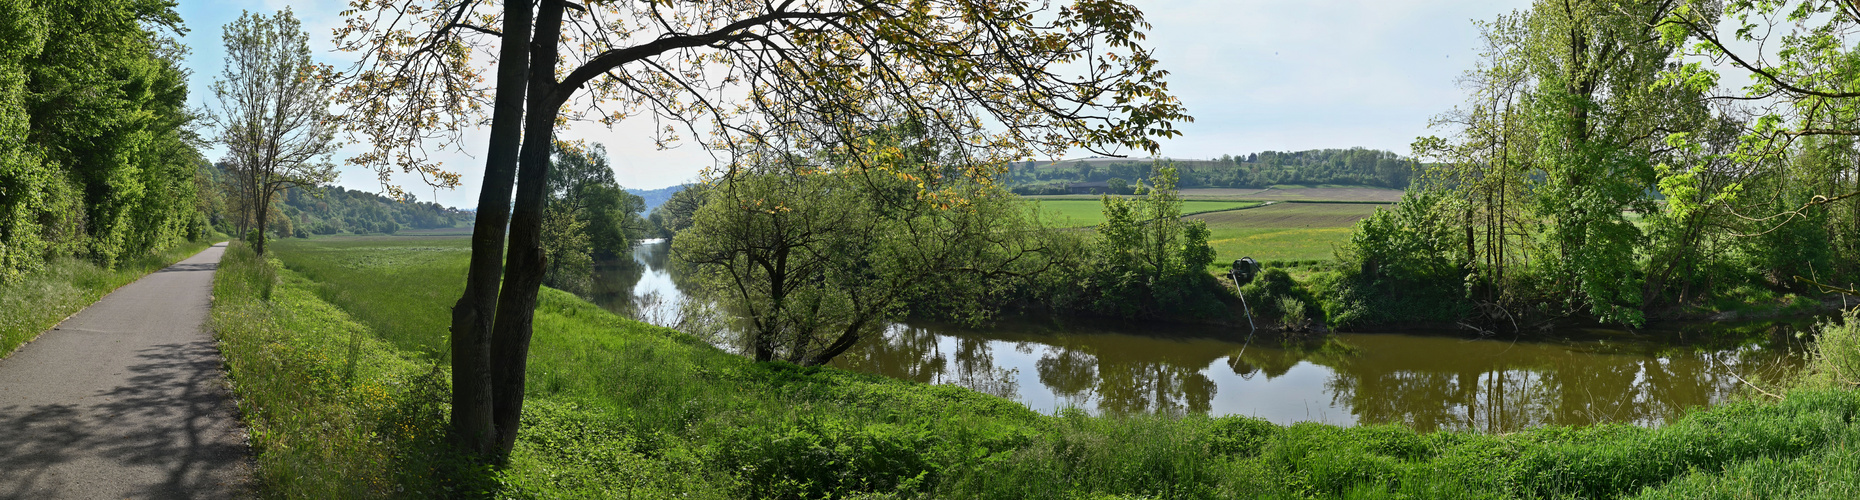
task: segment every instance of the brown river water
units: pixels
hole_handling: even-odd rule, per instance
[[[1746,381],[1778,380],[1803,365],[1803,346],[1796,334],[1813,324],[1805,321],[1686,325],[1641,331],[1598,329],[1558,330],[1559,340],[1467,336],[1464,332],[1345,333],[1328,343],[1288,344],[1262,336],[1249,338],[1243,328],[1112,321],[1008,318],[980,328],[920,322],[893,324],[882,337],[869,339],[832,362],[837,367],[925,383],[958,385],[1018,401],[1048,415],[1071,407],[1094,413],[1162,412],[1252,416],[1283,424],[1309,421],[1341,425],[1401,423],[1419,430],[1451,429],[1507,432],[1539,426],[1608,423],[1658,425],[1747,392]],[[607,266],[598,271],[595,301],[616,312],[664,322],[670,305],[682,296],[662,243],[646,243],[635,251],[632,265]]]

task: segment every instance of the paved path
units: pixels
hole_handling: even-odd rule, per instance
[[[181,262],[122,287],[0,361],[0,499],[240,498],[252,496],[249,451],[243,428],[237,422],[214,341],[206,331],[212,278],[225,246],[221,243]]]

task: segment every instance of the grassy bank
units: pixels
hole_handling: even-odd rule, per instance
[[[567,294],[545,289],[537,315],[523,432],[509,468],[495,472],[454,466],[435,450],[444,415],[444,364],[419,346],[443,345],[445,311],[452,297],[411,291],[458,285],[467,255],[428,240],[354,238],[280,243],[278,271],[235,249],[216,278],[215,319],[254,439],[266,492],[275,497],[418,497],[473,490],[511,498],[1322,498],[1700,497],[1752,495],[1847,498],[1859,492],[1860,392],[1836,389],[1802,390],[1781,401],[1729,403],[1655,430],[1624,425],[1539,429],[1506,435],[1449,432],[1421,433],[1395,426],[1338,427],[1314,424],[1280,426],[1246,417],[1040,415],[1006,400],[951,386],[930,386],[831,369],[752,363],[682,334],[620,318]],[[430,266],[425,274],[390,272],[405,261]],[[379,300],[389,300],[397,314],[376,311]]]
[[[47,263],[44,269],[23,276],[17,281],[0,285],[0,359],[4,357],[71,315],[94,303],[108,293],[141,277],[198,253],[211,245],[210,241],[184,242],[168,250],[134,259],[125,259],[113,270],[103,268],[84,259],[64,258]]]

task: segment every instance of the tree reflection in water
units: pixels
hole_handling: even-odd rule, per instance
[[[1680,417],[1690,409],[1721,402],[1743,388],[1737,378],[1777,380],[1802,364],[1793,334],[1802,324],[1699,325],[1661,334],[1594,331],[1591,339],[1555,342],[1472,340],[1450,335],[1344,334],[1335,337],[1354,347],[1353,354],[1334,349],[1289,347],[1261,338],[1248,343],[1231,329],[1098,321],[1070,323],[1009,319],[979,330],[932,323],[891,325],[882,336],[868,339],[833,362],[838,367],[924,383],[954,384],[1024,402],[1044,413],[1070,406],[1103,413],[1189,413],[1261,415],[1280,423],[1346,413],[1359,423],[1402,423],[1420,430],[1459,429],[1504,432],[1545,425],[1578,425],[1609,422],[1655,425]],[[644,245],[635,254],[635,265],[604,268],[603,306],[637,303],[644,292],[682,295],[679,265],[669,261],[663,245]]]
[[[833,360],[832,365],[841,368],[930,384],[951,384],[1010,399],[1019,399],[1017,370],[995,367],[995,354],[984,339],[944,337],[927,328],[896,324],[888,328],[882,336],[867,339]],[[946,349],[950,352],[947,359],[944,353]]]
[[[1756,344],[1662,349],[1647,344],[1612,347],[1604,343],[1551,344],[1541,343],[1503,343],[1442,338],[1409,338],[1381,335],[1346,336],[1366,354],[1324,364],[1334,372],[1327,386],[1336,406],[1347,407],[1362,422],[1399,422],[1420,430],[1461,429],[1502,432],[1547,425],[1585,425],[1605,422],[1656,425],[1676,419],[1690,410],[1721,402],[1743,386],[1736,378],[1762,374],[1770,380],[1800,365],[1789,346]]]
[[[1379,334],[1346,334],[1338,336],[1350,349],[1285,346],[1266,341],[1239,343],[1169,331],[1140,336],[1071,327],[1054,334],[1051,327],[1007,323],[983,331],[938,325],[900,326],[846,354],[836,366],[920,382],[956,384],[997,395],[1015,394],[1014,383],[1037,383],[1052,394],[1050,405],[1021,398],[1043,412],[1071,406],[1112,413],[1288,414],[1258,405],[1286,403],[1263,396],[1298,366],[1307,365],[1326,374],[1308,396],[1363,423],[1403,423],[1419,430],[1458,429],[1506,432],[1543,425],[1582,425],[1607,422],[1655,425],[1683,416],[1688,410],[1724,401],[1743,385],[1732,374],[1773,379],[1800,364],[1784,335],[1755,336],[1728,330],[1713,344],[1673,344],[1646,336],[1552,343],[1463,339],[1458,337]],[[1215,400],[1222,390],[1238,391],[1238,397]],[[1015,358],[1015,366],[1000,366],[1001,355]],[[1030,367],[1034,376],[1017,373]]]

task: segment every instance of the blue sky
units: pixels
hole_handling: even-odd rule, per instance
[[[1163,67],[1171,72],[1169,86],[1197,121],[1179,126],[1184,135],[1164,143],[1162,155],[1177,158],[1206,158],[1269,150],[1368,147],[1406,154],[1414,137],[1430,134],[1426,121],[1463,100],[1455,79],[1473,64],[1480,44],[1474,19],[1486,20],[1529,5],[1529,0],[1446,0],[1442,1],[1346,0],[1133,0],[1153,25],[1149,41]],[[222,27],[246,10],[268,13],[289,5],[308,29],[313,48],[326,63],[345,67],[344,55],[330,53],[330,34],[346,1],[183,0],[178,9],[191,32],[182,41],[192,49],[187,61],[194,107],[205,107],[212,99],[208,87],[223,65]],[[638,189],[659,188],[692,180],[712,159],[693,145],[659,152],[650,141],[645,123],[628,123],[612,128],[579,123],[560,135],[605,143],[621,185]],[[447,167],[464,175],[464,185],[454,191],[437,191],[439,202],[456,207],[475,204],[481,160],[466,154],[439,154]],[[339,183],[352,189],[381,190],[372,171],[346,171]],[[431,188],[408,186],[421,199],[431,198]]]

